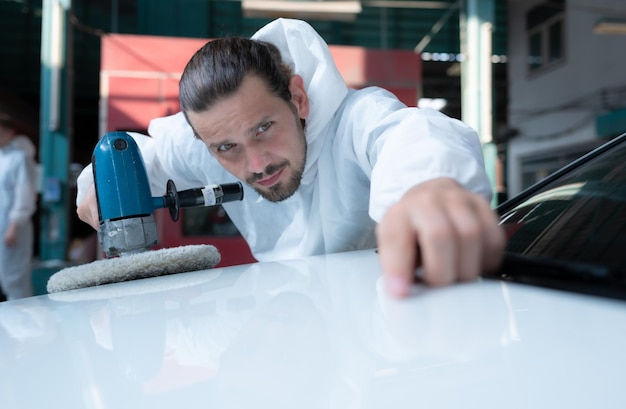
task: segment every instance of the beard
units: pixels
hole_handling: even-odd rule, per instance
[[[267,200],[273,202],[280,202],[289,198],[296,192],[300,185],[304,169],[304,161],[301,166],[291,172],[291,174],[287,180],[283,182],[280,182],[266,189],[255,187],[254,188],[257,193]],[[265,175],[269,175],[283,168],[286,168],[290,165],[288,161],[276,166],[272,165],[268,166],[264,172]],[[278,169],[273,172],[269,172],[273,169]]]
[[[246,183],[254,188],[259,195],[271,202],[280,202],[287,199],[293,195],[300,186],[306,162],[307,146],[304,128],[304,123],[299,122],[297,127],[298,131],[298,135],[302,140],[304,144],[304,153],[301,161],[293,166],[291,162],[287,160],[277,164],[271,164],[266,167],[262,173],[254,174],[246,179]],[[264,177],[271,176],[282,169],[291,170],[291,173],[286,181],[277,183],[269,188],[265,189],[254,186],[254,182],[260,180]]]

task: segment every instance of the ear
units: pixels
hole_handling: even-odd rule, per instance
[[[304,119],[308,118],[309,112],[309,102],[304,85],[304,82],[301,76],[297,75],[293,75],[290,79],[289,86],[289,90],[291,94],[291,101],[297,109],[299,118]]]

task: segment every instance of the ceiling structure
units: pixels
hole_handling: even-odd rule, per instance
[[[443,111],[451,116],[461,118],[460,78],[458,74],[459,38],[459,0],[426,1],[414,0],[328,0],[324,1],[238,0],[73,0],[71,21],[73,26],[72,59],[75,143],[78,151],[91,149],[97,136],[99,85],[100,36],[110,32],[133,34],[207,38],[230,34],[249,35],[276,16],[308,17],[301,9],[305,6],[316,6],[308,13],[319,13],[307,19],[330,44],[359,46],[372,48],[413,50],[417,48],[423,55],[423,72],[422,95],[429,98],[445,99],[447,104]],[[0,37],[3,59],[13,63],[0,65],[0,96],[9,95],[31,109],[28,121],[37,121],[31,116],[39,107],[41,27],[41,0],[0,0]],[[495,122],[506,122],[506,64],[493,64],[494,72]],[[493,39],[493,50],[495,55],[506,55],[506,0],[495,0],[495,27]],[[272,14],[266,10],[265,15],[251,14],[250,4],[268,2],[284,6],[300,7],[300,11],[276,11]],[[336,8],[334,13],[319,14],[321,5]],[[338,7],[346,13],[340,17]]]

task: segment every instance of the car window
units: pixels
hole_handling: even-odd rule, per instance
[[[518,201],[512,206],[505,206],[501,212],[501,220],[509,238],[507,252],[537,257],[598,264],[620,271],[626,271],[626,144],[621,137],[620,142],[611,144],[610,148],[599,148],[600,153],[590,155],[529,195]]]

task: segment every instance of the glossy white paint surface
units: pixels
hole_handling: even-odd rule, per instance
[[[417,288],[411,299],[391,300],[382,289],[377,255],[371,250],[278,263],[254,264],[142,280],[0,303],[0,405],[3,409],[24,408],[492,408],[626,408],[623,375],[626,364],[626,302],[487,280],[437,289]]]

